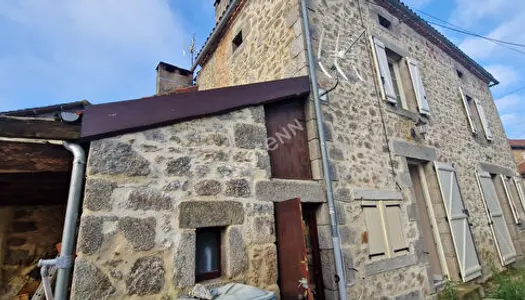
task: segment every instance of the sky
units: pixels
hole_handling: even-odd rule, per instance
[[[215,23],[213,0],[57,0],[49,1],[27,0],[0,1],[0,40],[4,42],[0,48],[0,111],[19,109],[75,101],[85,99],[93,103],[98,103],[138,98],[155,94],[155,67],[160,60],[186,68],[190,68],[190,56],[183,56],[183,48],[189,46],[193,33],[196,38],[196,49],[199,50]],[[525,138],[525,107],[522,103],[525,99],[525,46],[503,46],[475,37],[458,33],[435,26],[441,32],[495,76],[501,83],[491,89],[509,138]],[[501,40],[525,45],[525,7],[521,0],[405,0],[404,2],[425,19],[473,32]]]

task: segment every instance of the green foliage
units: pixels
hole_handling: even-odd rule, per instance
[[[513,269],[497,274],[495,274],[491,281],[492,290],[489,295],[494,298],[509,300],[525,300],[525,269],[521,268]]]
[[[445,282],[445,287],[438,297],[439,300],[457,300],[457,293],[454,282],[450,280],[447,280],[446,284]]]

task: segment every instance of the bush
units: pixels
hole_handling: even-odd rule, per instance
[[[495,275],[491,281],[491,285],[493,290],[490,294],[491,297],[496,298],[508,300],[525,300],[525,269],[521,268],[506,271]]]

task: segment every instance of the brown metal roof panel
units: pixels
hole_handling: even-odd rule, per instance
[[[310,91],[308,76],[295,78],[207,90],[190,93],[174,94],[110,103],[89,106],[84,113],[80,137],[84,140],[91,140],[131,132],[139,131],[180,122],[206,116],[224,113],[243,108],[307,95]]]

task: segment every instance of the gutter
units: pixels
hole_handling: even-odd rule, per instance
[[[73,154],[74,157],[65,218],[62,238],[60,255],[54,259],[43,259],[39,260],[38,264],[41,268],[42,281],[44,288],[45,295],[48,300],[67,300],[70,275],[73,266],[76,231],[83,183],[85,171],[85,153],[80,145],[59,140],[49,140],[35,139],[37,140],[18,138],[6,138],[0,137],[0,140],[13,142],[47,144],[61,145]],[[48,276],[51,267],[57,268],[58,272],[55,290],[55,298],[52,294],[50,280]]]
[[[328,153],[326,143],[323,116],[321,109],[320,98],[317,76],[316,63],[313,50],[311,34],[309,24],[308,10],[306,0],[300,0],[301,6],[301,15],[303,23],[303,29],[305,33],[305,40],[307,48],[307,56],[309,68],[310,82],[314,100],[315,110],[318,132],[320,143],[323,171],[323,177],[329,211],[333,248],[335,260],[336,274],[336,280],[338,287],[339,300],[347,300],[346,289],[346,283],[343,259],[340,242],[337,214],[335,208],[335,202],[333,194],[333,188],[329,166]]]
[[[217,44],[218,40],[221,36],[221,33],[227,24],[230,18],[236,10],[242,0],[232,0],[228,8],[221,18],[219,22],[213,31],[205,44],[202,49],[199,53],[195,61],[190,69],[190,72],[193,73],[197,67],[207,54],[211,48]]]

